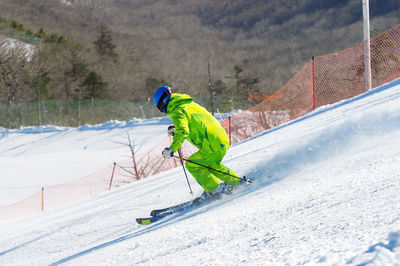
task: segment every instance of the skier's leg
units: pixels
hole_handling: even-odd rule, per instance
[[[219,179],[231,186],[233,186],[237,185],[240,181],[240,179],[230,176],[230,175],[237,176],[237,174],[229,168],[221,163],[221,162],[229,148],[229,140],[226,136],[226,138],[221,138],[215,141],[218,143],[214,146],[219,147],[219,149],[215,149],[214,148],[212,152],[207,152],[204,156],[209,162],[207,166],[208,166],[219,171],[221,172],[213,171],[211,172]],[[223,174],[226,173],[228,174]]]
[[[214,169],[223,172],[221,173],[216,171],[210,170],[204,167],[188,162],[185,163],[185,165],[188,170],[196,180],[204,189],[205,191],[209,192],[217,188],[221,180],[231,186],[237,185],[241,181],[238,179],[223,173],[227,173],[231,175],[237,176],[237,174],[229,168],[221,163],[221,154],[223,158],[225,152],[217,154],[205,154],[200,151],[198,151],[188,158],[190,160],[197,163],[210,167]]]
[[[208,192],[212,191],[218,187],[218,186],[221,182],[216,177],[210,170],[201,166],[188,162],[186,162],[185,165],[188,170],[196,180],[203,188],[206,192]],[[188,159],[191,161],[202,164],[208,166],[213,162],[207,161],[207,160],[201,152],[202,151],[198,151],[190,156]]]
[[[220,163],[214,163],[209,167],[211,167],[222,172],[224,172],[222,173],[220,173],[215,171],[214,172],[213,174],[219,179],[223,181],[229,185],[232,186],[239,184],[240,180],[240,179],[224,174],[222,174],[225,173],[227,173],[234,176],[238,176],[236,173],[226,166]]]

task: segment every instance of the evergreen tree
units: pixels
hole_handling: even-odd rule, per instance
[[[64,89],[66,98],[69,99],[72,97],[72,93],[71,88],[74,84],[76,84],[85,77],[88,73],[89,72],[87,64],[79,59],[79,58],[75,56],[71,56],[70,60],[75,60],[71,63],[70,67],[65,69],[64,74]]]
[[[108,90],[108,85],[107,83],[103,81],[102,77],[95,72],[91,71],[80,85],[80,87],[84,89],[83,94],[83,98],[86,99],[96,98],[99,99],[111,99],[112,97]]]
[[[115,51],[116,46],[113,42],[112,36],[110,31],[103,24],[100,28],[100,33],[97,39],[93,44],[94,44],[97,52],[100,56],[104,57],[108,57],[112,58],[115,62],[118,60],[118,55]]]
[[[54,97],[50,94],[50,85],[52,81],[51,77],[49,76],[48,72],[41,68],[38,73],[34,76],[29,78],[31,87],[34,91],[34,98],[33,100],[37,101],[50,99]]]
[[[146,80],[145,89],[146,95],[144,95],[148,98],[152,98],[154,91],[158,88],[162,86],[171,86],[168,82],[163,79],[160,79],[149,76]]]
[[[34,35],[35,37],[42,38],[46,38],[47,34],[46,33],[43,29],[44,28],[40,28]]]

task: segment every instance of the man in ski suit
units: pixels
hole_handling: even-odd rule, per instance
[[[200,150],[193,154],[187,159],[206,166],[234,176],[237,176],[233,171],[221,163],[224,156],[230,146],[229,138],[225,130],[217,120],[203,107],[194,102],[192,98],[185,94],[173,93],[172,89],[167,86],[163,86],[156,91],[153,98],[155,104],[158,109],[171,117],[172,122],[175,126],[174,138],[171,146],[164,149],[162,155],[166,158],[172,158],[174,154],[181,146],[186,139]],[[187,161],[185,165],[188,170],[204,190],[203,197],[210,197],[220,192],[223,192],[225,186],[236,186],[240,180],[231,176],[205,168]]]

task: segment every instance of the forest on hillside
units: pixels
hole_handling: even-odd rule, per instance
[[[362,41],[362,9],[360,0],[297,1],[293,0],[248,1],[244,0],[197,1],[193,0],[50,0],[1,0],[0,5],[0,35],[10,29],[39,38],[41,42],[35,57],[28,61],[14,52],[0,51],[1,80],[0,103],[27,102],[51,99],[67,100],[81,98],[88,98],[140,101],[150,98],[155,88],[164,84],[172,85],[176,90],[194,95],[214,95],[222,97],[233,91],[238,98],[238,105],[247,100],[248,93],[271,93],[277,90],[293,76],[311,57],[333,52],[352,46]],[[400,23],[400,2],[396,0],[381,1],[370,0],[372,30],[380,32]]]

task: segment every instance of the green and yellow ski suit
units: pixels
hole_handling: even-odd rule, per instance
[[[184,141],[186,139],[200,150],[193,154],[188,159],[198,163],[232,175],[237,176],[233,171],[221,163],[230,145],[228,136],[225,130],[217,120],[204,108],[193,101],[193,98],[185,94],[173,93],[167,107],[167,113],[171,118],[172,122],[175,126],[176,132],[170,148],[175,152],[180,148]],[[230,185],[235,185],[239,183],[239,179],[214,171],[208,169],[186,161],[185,165],[188,170],[201,186],[208,192],[212,191],[220,185],[221,180]]]

